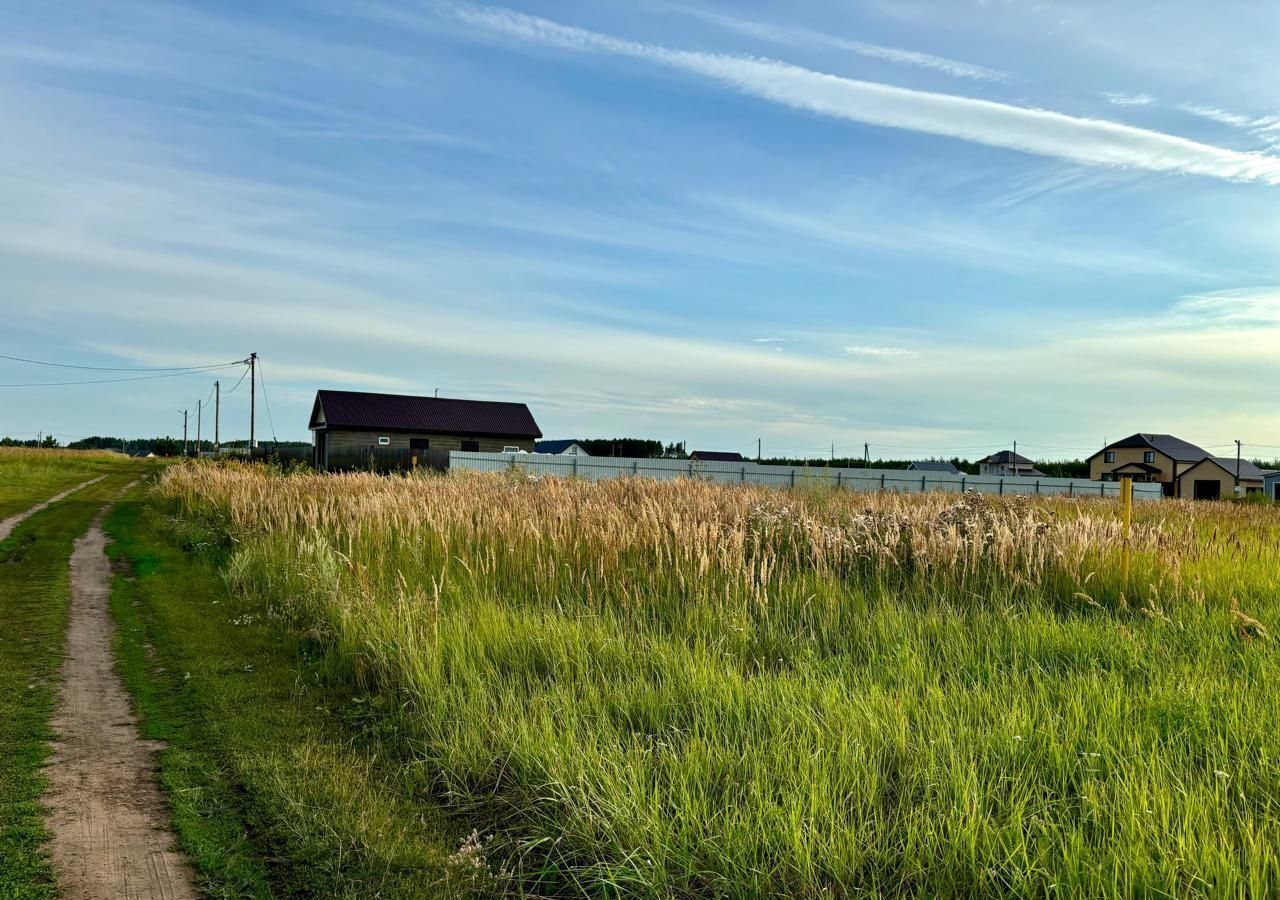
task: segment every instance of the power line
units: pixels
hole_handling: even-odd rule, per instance
[[[0,383],[0,388],[16,388],[85,385],[107,384],[190,376],[204,372],[227,368],[242,364],[237,362],[199,370],[170,372],[162,374],[134,376],[123,378],[37,383]]]
[[[44,366],[95,371],[128,372],[192,372],[218,369],[246,362],[239,360],[229,363],[213,364],[189,367],[109,367],[91,366],[43,361],[0,354],[0,359]]]
[[[261,381],[263,385],[264,403],[268,417],[269,425],[274,443],[278,443],[278,439],[276,435],[267,393],[267,388],[264,377],[261,370],[261,360],[257,359],[257,376]]]
[[[223,392],[222,396],[225,397],[234,392],[244,381],[247,376],[249,371],[248,367],[246,367],[241,377],[231,389]]]

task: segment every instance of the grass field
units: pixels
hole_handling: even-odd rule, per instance
[[[1266,630],[1280,614],[1280,512],[1273,505],[1154,503],[1137,508],[1131,583],[1120,581],[1118,505],[1098,500],[1024,502],[936,495],[789,493],[682,482],[572,482],[501,477],[327,477],[208,466],[168,469],[155,498],[177,540],[225,554],[224,574],[250,616],[323,649],[327,678],[367,693],[403,799],[441,802],[482,835],[457,854],[491,890],[577,896],[1265,896],[1280,892],[1280,706],[1273,700],[1280,662]]]
[[[94,477],[124,470],[130,467],[130,459],[124,455],[101,451],[74,451],[0,447],[0,520],[23,511],[37,503]]]

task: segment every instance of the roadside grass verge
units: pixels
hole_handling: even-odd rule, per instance
[[[381,702],[330,676],[331,662],[322,648],[306,635],[284,633],[263,619],[262,610],[231,595],[217,570],[228,548],[210,535],[165,519],[136,491],[113,511],[106,524],[116,576],[112,597],[118,667],[141,715],[143,736],[167,744],[159,755],[160,777],[180,840],[198,870],[205,895],[214,898],[278,896],[448,898],[487,895],[488,885],[458,852],[465,831],[441,815],[437,805],[402,788],[413,763],[380,736]]]
[[[25,448],[0,448],[0,520],[23,511],[39,502],[94,477],[121,471],[123,467],[137,467],[137,463],[122,455],[99,451],[77,451]]]
[[[399,742],[421,760],[413,787],[489,824],[498,836],[488,852],[504,857],[520,883],[546,895],[593,897],[1251,897],[1280,895],[1280,707],[1273,698],[1280,667],[1272,632],[1280,620],[1280,518],[1269,507],[1171,502],[1143,505],[1133,534],[1133,578],[1120,575],[1118,504],[1108,501],[803,492],[624,479],[606,482],[463,475],[410,477],[283,475],[240,467],[193,465],[167,471],[160,486],[191,528],[234,546],[224,572],[248,611],[325,641],[334,669],[382,700]]]
[[[0,862],[0,898],[42,898],[58,896],[54,878],[43,848],[47,836],[39,799],[46,783],[40,769],[50,752],[51,731],[48,723],[57,705],[59,670],[62,662],[69,595],[68,564],[74,540],[84,533],[102,505],[144,469],[134,464],[124,471],[117,465],[110,470],[117,473],[29,518],[0,547]],[[73,479],[93,477],[78,470]]]

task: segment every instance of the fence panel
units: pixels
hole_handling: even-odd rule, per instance
[[[481,471],[501,471],[515,469],[535,475],[584,478],[591,480],[614,477],[644,477],[665,480],[688,478],[726,484],[746,483],[786,488],[820,487],[843,490],[895,490],[905,492],[935,491],[958,492],[967,490],[1004,495],[1057,495],[1119,497],[1120,482],[1096,482],[1084,479],[979,476],[856,468],[770,466],[747,462],[697,462],[689,460],[554,456],[543,454],[511,454],[450,451],[449,467]],[[1160,499],[1163,495],[1160,484],[1133,484],[1135,499]]]

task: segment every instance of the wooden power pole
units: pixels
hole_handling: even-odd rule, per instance
[[[183,439],[184,443],[183,454],[185,458],[188,454],[188,411],[185,409],[181,411],[183,415]]]
[[[202,431],[202,400],[198,400],[197,407],[197,425],[196,456],[199,457],[202,450],[202,441],[201,437]]]
[[[249,445],[249,456],[251,459],[255,443],[256,393],[256,360],[257,356],[256,352],[252,352],[249,358],[251,386],[251,411]]]
[[[215,452],[220,452],[220,382],[215,380]]]

